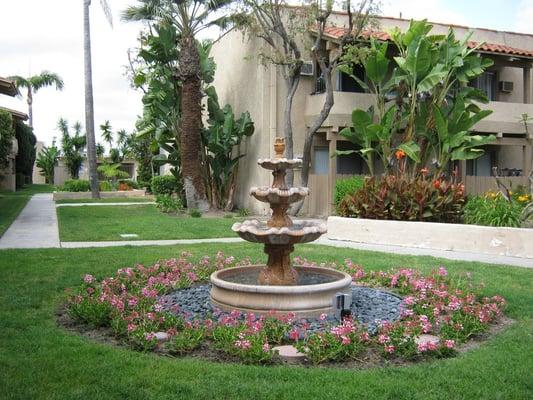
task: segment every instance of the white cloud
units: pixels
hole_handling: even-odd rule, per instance
[[[401,12],[402,18],[409,19],[427,19],[432,22],[438,22],[451,24],[464,25],[468,26],[470,21],[462,14],[447,9],[445,0],[384,0],[382,5],[383,15],[393,17],[399,17]]]
[[[60,1],[46,2],[31,0],[18,0],[2,3],[2,13],[12,18],[3,18],[0,27],[0,76],[19,75],[28,76],[46,69],[58,73],[65,82],[65,89],[61,93],[52,88],[41,89],[34,97],[34,122],[35,132],[38,138],[50,144],[53,136],[59,136],[55,126],[60,117],[66,118],[71,122],[78,120],[84,124],[83,16],[82,1]],[[93,1],[91,8],[91,29],[94,103],[95,109],[95,124],[97,128],[106,119],[110,120],[114,128],[132,130],[137,117],[141,112],[141,94],[131,89],[127,79],[124,75],[127,62],[127,49],[136,46],[140,24],[127,23],[120,21],[120,13],[130,4],[134,4],[135,0],[113,0],[108,2],[112,8],[114,21],[113,30],[108,24],[98,1]],[[24,99],[12,99],[6,96],[0,96],[0,105],[27,112],[27,106]]]
[[[529,33],[533,34],[533,0],[522,0],[519,5],[515,23],[514,30],[525,33]]]

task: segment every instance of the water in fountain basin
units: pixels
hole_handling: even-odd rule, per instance
[[[300,270],[298,272],[298,278],[297,285],[312,285],[332,282],[338,279],[336,276],[319,273],[312,271]],[[255,269],[248,271],[239,271],[232,274],[228,273],[222,278],[226,281],[239,284],[257,285],[259,273],[259,270]]]

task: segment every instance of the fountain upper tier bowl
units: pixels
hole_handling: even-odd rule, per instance
[[[265,202],[272,204],[291,204],[299,201],[305,198],[309,193],[309,189],[301,187],[296,187],[288,189],[282,189],[270,187],[254,187],[250,189],[250,194],[260,201]]]
[[[314,241],[327,231],[326,225],[322,222],[308,221],[300,221],[296,222],[290,227],[275,228],[267,226],[266,222],[255,220],[248,220],[241,223],[236,223],[232,226],[232,230],[240,235],[239,236],[247,241],[275,245],[291,245],[301,243],[306,243]]]
[[[275,158],[277,159],[258,159],[257,163],[264,169],[273,170],[281,170],[294,169],[299,167],[303,164],[301,159],[298,159]]]

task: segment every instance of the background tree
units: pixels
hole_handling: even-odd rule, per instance
[[[308,186],[313,138],[329,114],[334,102],[332,79],[333,73],[341,63],[342,49],[349,43],[355,43],[362,31],[371,21],[371,16],[379,11],[378,4],[372,0],[361,0],[355,8],[349,0],[341,2],[348,15],[348,27],[339,47],[339,51],[328,51],[323,43],[324,31],[328,24],[328,20],[333,10],[333,1],[307,3],[303,2],[298,6],[294,6],[283,0],[243,0],[244,13],[252,18],[242,18],[239,25],[249,34],[263,40],[269,50],[258,54],[261,62],[274,64],[283,76],[287,92],[285,99],[283,131],[286,144],[286,155],[289,159],[294,157],[293,143],[292,110],[293,99],[300,82],[301,68],[303,64],[302,53],[306,56],[310,52],[314,62],[318,65],[319,70],[317,75],[322,77],[325,87],[325,99],[320,113],[307,129],[303,150],[303,160],[301,176],[301,185]],[[293,175],[288,173],[287,180],[289,185],[293,185]],[[292,212],[298,212],[303,203],[301,201]],[[310,41],[309,32],[314,32],[315,36],[314,40]]]
[[[127,20],[169,20],[176,27],[179,51],[178,72],[181,82],[181,130],[180,134],[181,168],[188,208],[196,208],[204,211],[209,208],[203,174],[204,167],[201,161],[202,95],[201,86],[201,61],[196,36],[200,31],[215,25],[219,26],[224,24],[226,17],[216,17],[216,13],[234,0],[189,0],[181,1],[159,0],[140,0],[138,6],[128,8],[124,15]]]
[[[22,176],[24,180],[20,181],[21,177],[16,180],[21,185],[29,184],[32,180],[33,170],[36,154],[36,150],[35,145],[37,140],[33,133],[33,129],[22,121],[16,121],[15,126],[15,134],[18,144],[18,152],[15,159],[16,169],[17,176]]]
[[[96,155],[98,159],[103,159],[103,158],[105,154],[105,148],[103,144],[99,143],[97,143],[96,146]]]
[[[65,119],[61,118],[58,123],[58,128],[62,135],[61,139],[61,143],[63,156],[63,160],[65,163],[72,179],[79,179],[79,171],[83,162],[83,151],[86,145],[86,136],[82,134],[82,127],[80,122],[76,122],[73,126],[74,131],[71,135],[69,128],[68,123]]]
[[[113,144],[113,139],[114,141],[113,135],[112,128],[109,120],[106,120],[103,125],[102,123],[100,126],[101,134],[102,138],[109,146],[109,148],[111,148]]]
[[[29,126],[33,128],[33,95],[39,90],[45,87],[55,85],[56,90],[62,90],[64,86],[64,83],[60,76],[55,73],[48,71],[42,71],[40,74],[31,76],[26,78],[17,75],[9,77],[9,79],[13,80],[18,89],[24,88],[27,90],[26,99],[28,105],[29,121]]]
[[[99,188],[96,155],[96,147],[94,123],[94,109],[93,98],[92,75],[91,41],[90,36],[90,12],[89,8],[91,4],[91,0],[83,0],[83,6],[84,43],[84,67],[85,89],[85,120],[86,132],[87,154],[89,174],[89,179],[93,198],[99,198]],[[109,23],[112,27],[112,15],[106,0],[100,0],[100,4]]]
[[[41,169],[40,174],[44,176],[46,183],[54,184],[54,169],[57,164],[60,152],[56,144],[55,137],[50,147],[43,147],[37,156],[36,161],[36,166]]]
[[[13,121],[12,117],[10,113],[4,110],[0,109],[0,174],[2,170],[8,166],[8,157],[12,150],[12,146],[13,140],[15,136],[15,132],[13,128]],[[3,177],[0,175],[0,179]]]

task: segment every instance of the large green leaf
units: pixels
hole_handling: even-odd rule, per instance
[[[429,91],[445,78],[449,71],[445,69],[442,64],[438,64],[433,67],[433,69],[418,83],[417,87],[418,91]]]
[[[419,152],[420,154],[420,147],[415,142],[411,141],[408,142],[404,142],[398,146],[398,150],[402,150],[410,159],[416,162],[420,162]]]

